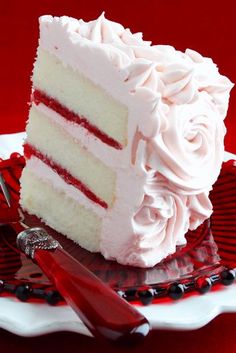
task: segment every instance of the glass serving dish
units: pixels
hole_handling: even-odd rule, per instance
[[[166,301],[166,298],[178,299],[191,292],[204,294],[212,288],[219,289],[224,285],[232,284],[235,279],[236,257],[236,163],[233,159],[224,163],[219,177],[210,194],[214,210],[212,216],[194,231],[188,231],[187,236],[187,246],[179,247],[174,255],[170,256],[152,268],[144,269],[121,265],[113,261],[105,260],[99,253],[90,253],[55,231],[46,226],[36,217],[24,214],[24,223],[30,226],[43,226],[55,238],[60,242],[64,249],[79,261],[126,300],[136,303],[147,304]],[[52,305],[63,303],[63,299],[35,263],[19,252],[16,246],[16,233],[15,228],[11,222],[19,219],[18,205],[19,197],[19,178],[25,162],[23,157],[17,153],[13,153],[9,159],[0,161],[0,171],[10,193],[11,199],[11,208],[7,205],[4,195],[0,193],[0,258],[0,291],[3,296],[16,296],[19,300],[35,302],[46,301]]]

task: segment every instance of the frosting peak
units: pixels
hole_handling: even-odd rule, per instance
[[[89,22],[78,20],[64,16],[60,17],[43,16],[40,21],[42,25],[45,22],[64,27],[71,38],[75,43],[84,41],[84,45],[89,45],[93,47],[99,46],[102,51],[112,59],[113,63],[120,71],[121,76],[129,86],[131,92],[135,92],[136,88],[142,86],[150,89],[155,94],[160,91],[163,98],[171,103],[178,104],[186,104],[194,100],[199,93],[204,90],[211,98],[215,103],[223,118],[227,110],[229,95],[229,91],[233,86],[229,79],[224,76],[220,75],[217,67],[210,58],[205,58],[194,50],[188,49],[184,53],[176,50],[174,47],[166,45],[151,45],[151,41],[144,41],[142,38],[142,33],[131,33],[130,29],[126,29],[120,24],[106,19],[103,12],[97,19]]]
[[[105,18],[104,11],[97,19],[89,22],[84,22],[83,20],[79,20],[79,27],[77,31],[82,37],[96,43],[111,44],[115,44],[115,45],[119,44],[139,46],[140,45],[151,45],[151,42],[143,41],[142,37],[142,33],[134,33],[136,34],[131,33],[130,29],[126,29],[120,24],[109,20]]]

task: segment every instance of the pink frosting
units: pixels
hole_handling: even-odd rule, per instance
[[[62,122],[69,133],[74,134],[89,149],[96,145],[96,156],[104,156],[106,163],[117,172],[117,197],[114,207],[108,211],[104,217],[101,239],[101,252],[107,259],[115,259],[121,263],[143,267],[152,266],[176,250],[176,245],[185,243],[184,235],[188,229],[194,229],[211,214],[212,207],[208,197],[209,192],[219,173],[223,159],[225,127],[223,122],[228,106],[229,92],[233,85],[228,78],[219,74],[217,66],[209,59],[192,50],[188,49],[183,53],[170,46],[155,45],[143,40],[141,33],[132,34],[130,30],[117,23],[107,20],[103,13],[96,21],[86,22],[66,17],[43,16],[40,20],[40,46],[74,69],[79,71],[104,89],[116,99],[127,106],[129,111],[128,144],[118,155],[111,158],[112,152],[104,153],[104,147],[97,141],[90,142],[80,138],[85,132],[71,128],[66,122]]]
[[[172,104],[167,115],[169,125],[167,129],[153,138],[149,145],[148,165],[153,169],[157,170],[176,186],[179,192],[186,194],[197,194],[210,189],[218,176],[223,157],[225,128],[223,121],[217,109],[210,99],[206,92],[201,92],[196,100],[188,104],[178,105]]]

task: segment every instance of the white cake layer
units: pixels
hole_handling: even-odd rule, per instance
[[[66,119],[62,116],[49,107],[42,103],[36,104],[32,102],[32,106],[41,114],[45,115],[51,122],[56,124],[60,126],[64,131],[74,139],[80,142],[80,145],[93,155],[98,159],[103,161],[107,166],[115,170],[119,168],[124,168],[130,166],[130,161],[131,157],[127,152],[127,147],[121,150],[120,149],[110,148],[104,143],[99,139],[92,134],[88,133],[88,130],[81,125],[75,123]]]
[[[34,174],[40,179],[49,184],[53,186],[55,189],[60,190],[70,198],[84,207],[88,210],[90,210],[94,213],[100,218],[104,217],[107,212],[107,210],[101,207],[98,207],[97,204],[88,199],[80,190],[72,185],[67,183],[60,175],[44,162],[37,157],[32,155],[26,162],[25,168],[30,171]],[[24,184],[23,187],[28,186]]]
[[[26,141],[38,150],[70,173],[74,177],[88,187],[93,193],[110,206],[113,204],[115,195],[116,175],[114,171],[109,168],[101,161],[96,158],[84,148],[73,138],[64,131],[58,124],[54,123],[45,115],[37,110],[32,106],[30,111],[29,120],[26,131],[28,136]]]
[[[38,56],[34,66],[33,77],[33,84],[34,88],[39,89],[49,96],[57,100],[71,111],[87,119],[90,123],[94,125],[121,144],[126,146],[127,140],[127,127],[128,109],[109,95],[101,88],[94,84],[88,79],[62,62],[55,56],[42,49],[39,47],[38,52]]]
[[[40,218],[48,225],[69,238],[78,243],[83,247],[94,252],[99,251],[100,236],[101,228],[101,220],[92,210],[88,210],[66,194],[62,189],[58,189],[54,187],[54,184],[51,184],[41,179],[33,173],[27,166],[22,173],[21,182],[22,187],[21,192],[21,205],[29,214],[33,214]],[[47,201],[45,204],[45,195],[47,195]]]

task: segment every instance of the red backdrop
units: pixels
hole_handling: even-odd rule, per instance
[[[221,2],[208,0],[191,2],[186,0],[178,1],[172,0],[138,1],[120,0],[116,2],[111,0],[82,1],[76,0],[67,0],[13,1],[1,1],[0,8],[0,48],[1,52],[0,59],[0,112],[1,116],[0,133],[16,132],[24,129],[27,116],[30,91],[30,78],[38,37],[38,16],[43,14],[68,15],[87,20],[95,19],[105,9],[107,18],[120,22],[125,26],[130,28],[133,32],[140,31],[144,32],[144,39],[151,40],[156,44],[170,44],[181,50],[188,47],[197,50],[205,56],[210,56],[218,64],[221,73],[227,75],[232,81],[236,83],[235,14],[233,6],[234,0]],[[236,132],[236,88],[232,94],[226,123],[229,130],[226,139],[226,149],[236,153],[236,145],[233,140]]]
[[[0,0],[0,126],[0,133],[7,133],[23,130],[27,116],[30,91],[30,77],[37,44],[38,32],[38,16],[43,14],[64,15],[69,15],[87,20],[94,19],[105,9],[107,18],[120,22],[133,31],[143,31],[145,40],[151,40],[156,44],[170,44],[181,50],[190,47],[213,59],[220,68],[220,72],[228,76],[232,81],[236,83],[236,63],[235,33],[236,23],[234,1],[200,0],[193,1],[187,0],[165,0],[143,1],[120,0],[116,2],[111,0],[82,1],[78,0],[35,0],[31,1],[21,0]],[[190,353],[201,352],[236,352],[236,344],[232,332],[235,327],[235,315],[224,315],[203,329],[189,333],[173,332],[157,332],[147,346],[137,348],[137,352],[151,351],[180,353],[186,350]],[[2,351],[6,353],[14,351],[25,353],[34,351],[39,352],[53,350],[63,352],[83,351],[114,352],[101,346],[91,339],[73,334],[57,334],[31,339],[23,338],[6,333],[0,330],[0,343]],[[226,140],[226,149],[236,153],[236,145],[233,140],[236,132],[236,89],[234,89],[226,122],[229,131]]]

